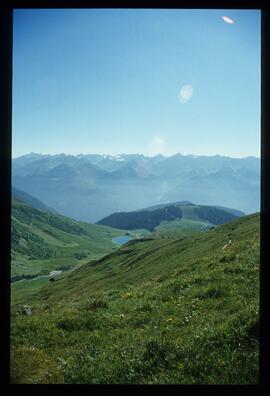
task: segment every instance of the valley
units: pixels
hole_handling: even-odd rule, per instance
[[[22,279],[30,279],[42,275],[48,275],[50,271],[57,270],[67,271],[91,259],[95,259],[103,255],[115,247],[112,241],[112,238],[122,235],[122,231],[108,227],[79,222],[73,220],[57,214],[37,209],[24,202],[14,198],[12,202],[12,239],[11,256],[12,260],[11,277],[12,282]]]
[[[190,202],[180,202],[169,205],[161,205],[139,210],[135,212],[121,212],[113,214],[107,218],[103,219],[95,225],[76,221],[49,211],[45,205],[30,195],[22,193],[17,190],[12,202],[12,246],[11,255],[12,259],[11,282],[15,283],[23,281],[27,282],[27,288],[36,290],[36,281],[42,277],[46,279],[52,271],[69,272],[92,259],[97,259],[133,239],[175,237],[182,234],[214,228],[216,224],[228,221],[244,213],[225,208],[207,207],[195,205]],[[16,198],[18,195],[35,204],[36,208],[25,202]]]

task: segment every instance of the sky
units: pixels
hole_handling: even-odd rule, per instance
[[[260,30],[261,16],[259,10],[201,10],[133,9],[53,9],[21,10],[14,10],[13,43],[13,129],[12,156],[16,157],[31,152],[46,154],[66,153],[70,154],[107,153],[113,155],[120,153],[140,153],[150,156],[160,153],[168,157],[177,153],[201,155],[225,155],[233,157],[260,156],[260,47],[261,43]]]

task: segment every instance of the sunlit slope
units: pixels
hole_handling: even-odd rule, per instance
[[[210,231],[174,240],[155,240],[132,242],[100,260],[86,264],[69,275],[50,284],[29,300],[33,313],[30,317],[21,316],[16,305],[12,310],[12,355],[12,382],[43,383],[106,383],[237,384],[258,383],[258,322],[259,300],[259,215],[252,215],[239,219]]]
[[[225,225],[220,226],[214,230],[195,233],[175,239],[161,239],[137,240],[131,241],[117,251],[105,256],[100,260],[94,261],[85,265],[65,278],[59,280],[43,294],[52,298],[62,293],[67,297],[71,297],[72,293],[76,293],[77,288],[82,292],[87,288],[87,293],[109,287],[117,287],[128,284],[137,284],[150,279],[154,276],[168,275],[172,271],[179,270],[182,274],[183,270],[191,273],[196,270],[200,271],[204,265],[206,271],[222,268],[220,263],[229,261],[235,267],[251,260],[248,254],[249,250],[258,247],[259,214],[243,217]]]
[[[11,247],[12,261],[12,279],[15,280],[19,278],[30,277],[42,274],[48,274],[50,270],[59,268],[65,270],[72,268],[78,262],[88,260],[99,256],[111,250],[114,246],[112,238],[121,234],[121,231],[107,227],[94,225],[76,221],[59,215],[37,209],[17,199],[12,199],[12,226],[11,233],[12,243]]]

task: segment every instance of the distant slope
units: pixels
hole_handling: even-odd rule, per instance
[[[97,224],[123,229],[133,230],[136,229],[147,229],[152,232],[156,226],[160,224],[161,221],[166,220],[172,220],[179,219],[183,216],[181,208],[171,205],[163,208],[151,210],[143,210],[131,212],[123,212],[115,213],[99,221]]]
[[[184,219],[202,223],[206,222],[213,225],[218,225],[230,221],[244,214],[239,211],[234,211],[230,209],[207,206],[196,205],[190,202],[184,201],[179,203],[158,205],[148,208],[131,212],[121,212],[115,213],[99,221],[97,224],[100,224],[118,228],[131,230],[133,229],[144,228],[152,231],[163,222],[166,221],[167,227],[170,222],[177,220],[179,225],[181,223],[181,219]]]
[[[218,207],[204,206],[201,205],[195,208],[194,207],[194,211],[199,218],[208,222],[214,225],[219,225],[228,222],[240,216],[238,214],[238,216],[229,211],[222,209],[216,208]]]
[[[84,383],[175,384],[258,384],[259,367],[259,214],[242,217],[210,231],[173,239],[135,240],[97,261],[91,261],[69,274],[44,287],[39,294],[25,297],[24,303],[30,304],[34,313],[31,317],[21,316],[18,304],[12,307],[11,357],[12,367],[12,383]],[[16,297],[16,286],[13,292]]]
[[[12,186],[12,197],[16,199],[24,202],[31,205],[32,206],[37,209],[41,209],[41,210],[50,212],[58,214],[56,213],[58,212],[54,209],[49,207],[42,202],[38,199],[27,193],[16,188]]]
[[[121,231],[107,227],[94,225],[76,221],[68,218],[35,208],[17,199],[12,199],[12,211],[11,234],[12,242],[11,246],[12,256],[12,280],[33,277],[38,275],[47,274],[52,270],[57,269],[70,269],[79,262],[101,255],[109,251],[115,246],[111,238],[121,235]]]
[[[231,213],[237,217],[240,217],[245,215],[246,214],[242,211],[230,208],[228,208],[221,206],[212,206],[218,209],[221,209],[227,212]]]
[[[162,208],[173,205],[176,206],[185,207],[200,206],[188,201],[178,201],[174,202],[169,202],[162,204],[160,204],[138,210],[152,210]],[[211,207],[224,210],[226,212],[227,212],[231,213],[237,217],[243,216],[246,214],[242,211],[238,210],[221,206],[210,205]]]
[[[142,209],[138,209],[137,211],[150,210],[160,209],[164,208],[168,206],[195,206],[197,205],[189,201],[178,201],[176,202],[169,202],[161,204],[159,204],[148,207]]]

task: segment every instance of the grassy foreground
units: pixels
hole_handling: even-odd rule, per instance
[[[99,260],[91,261],[69,274],[42,288],[38,294],[25,296],[24,303],[29,304],[33,312],[31,316],[22,316],[19,303],[12,306],[11,359],[12,383],[100,383],[165,384],[258,384],[259,280],[259,214],[243,217],[210,231],[192,234],[173,239],[135,240]]]

